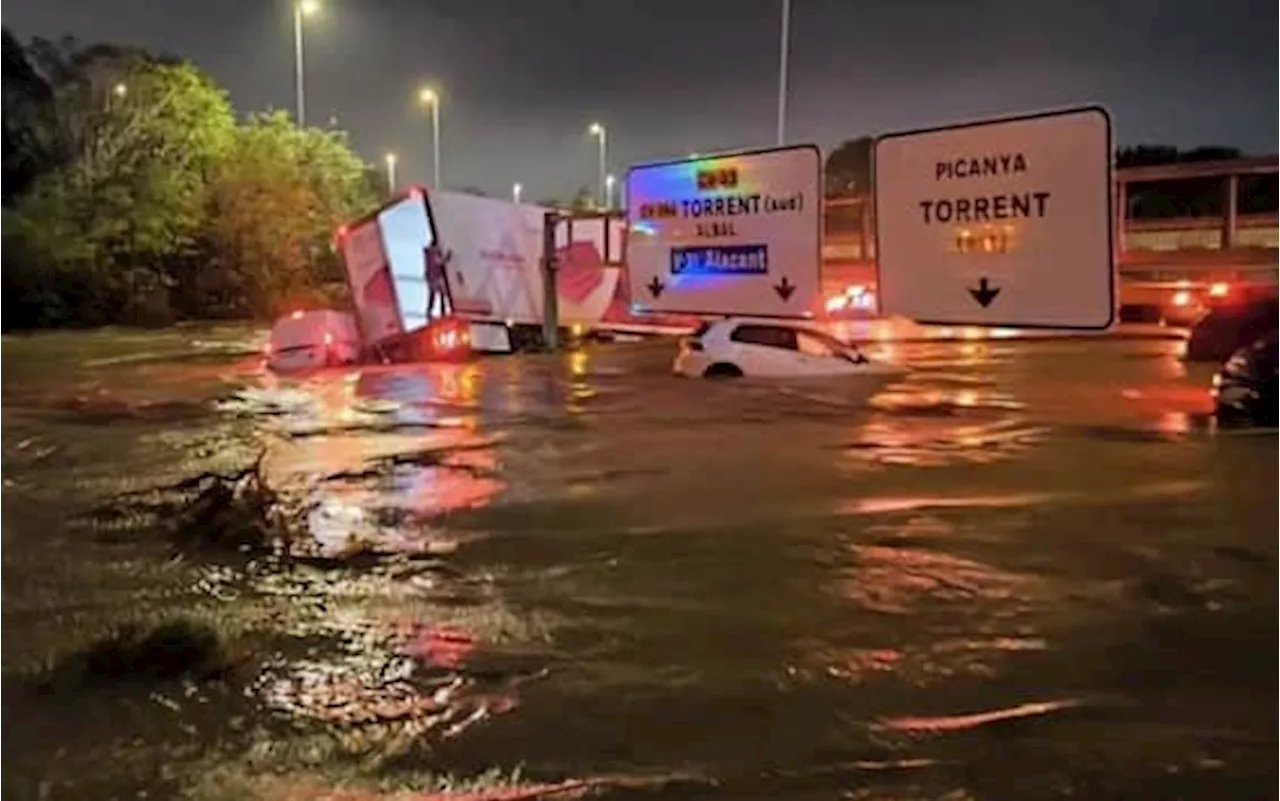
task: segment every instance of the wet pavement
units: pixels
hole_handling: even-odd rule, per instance
[[[233,328],[4,338],[4,798],[472,798],[811,799],[1270,798],[1277,787],[1277,439],[1274,431],[1217,433],[1208,421],[1208,367],[1183,365],[1167,340],[986,340],[873,344],[870,355],[907,364],[913,372],[863,406],[840,384],[707,383],[669,376],[670,344],[594,345],[566,354],[328,372],[299,382],[263,375],[246,332]],[[207,521],[261,488],[214,496],[185,478],[241,470],[259,460],[261,483],[284,511],[272,518],[275,545],[195,542],[186,509],[205,502]]]

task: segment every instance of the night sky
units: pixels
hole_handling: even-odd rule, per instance
[[[513,181],[524,183],[526,199],[571,196],[578,187],[595,185],[596,156],[585,126],[597,118],[609,128],[611,169],[621,176],[633,162],[774,142],[780,0],[321,0],[322,10],[306,23],[308,121],[321,124],[335,116],[365,157],[379,162],[388,149],[399,153],[402,181],[429,178],[430,116],[414,104],[416,86],[433,81],[442,91],[444,182],[506,196]],[[933,0],[793,0],[789,139],[833,147],[845,138],[966,118],[1097,101],[1110,107],[1120,143],[1222,144],[1266,154],[1277,151],[1277,3],[1273,0]],[[20,37],[74,35],[83,40],[136,44],[189,57],[227,87],[238,111],[293,107],[292,16],[289,0],[11,0],[3,22]]]

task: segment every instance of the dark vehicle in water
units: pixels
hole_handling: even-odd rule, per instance
[[[1190,361],[1207,361],[1220,362],[1228,358],[1239,349],[1246,347],[1278,327],[1278,306],[1275,286],[1254,289],[1226,302],[1213,305],[1205,316],[1200,319],[1192,329],[1185,357]]]
[[[1236,351],[1213,378],[1213,394],[1215,401],[1215,414],[1220,424],[1233,426],[1277,427],[1277,350],[1278,334],[1275,328],[1268,333],[1249,345]]]

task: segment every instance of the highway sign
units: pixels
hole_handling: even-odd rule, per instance
[[[816,147],[808,145],[721,155],[632,167],[627,176],[628,219],[627,270],[632,310],[643,312],[791,317],[810,317],[817,306],[821,257],[821,155]]]
[[[881,311],[935,324],[1102,330],[1112,325],[1116,307],[1112,233],[1112,150],[1110,118],[1103,108],[1089,107],[886,135],[875,142],[874,169],[878,287]]]

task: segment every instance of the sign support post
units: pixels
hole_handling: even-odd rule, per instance
[[[558,331],[559,325],[556,250],[556,230],[561,217],[558,212],[550,211],[545,213],[544,218],[541,269],[543,292],[543,315],[542,328],[544,344],[548,351],[557,352],[559,345]]]

